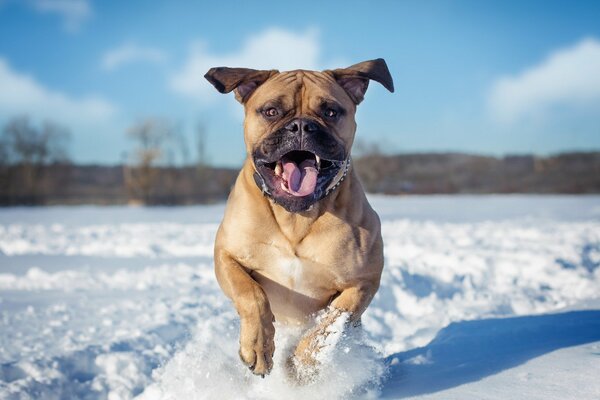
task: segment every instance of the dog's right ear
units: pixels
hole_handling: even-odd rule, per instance
[[[233,90],[236,98],[240,103],[244,104],[255,90],[259,86],[272,76],[280,72],[276,70],[258,70],[243,68],[216,67],[211,69],[203,76],[221,93],[228,93]]]

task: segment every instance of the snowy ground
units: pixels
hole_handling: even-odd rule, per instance
[[[224,206],[172,208],[78,207],[0,209],[0,399],[125,399],[138,396],[142,399],[351,398],[492,399],[600,399],[600,248],[600,197],[477,196],[388,198],[375,196],[370,199],[383,220],[386,264],[380,290],[363,318],[363,330],[341,338],[327,361],[321,382],[301,388],[288,383],[282,365],[299,332],[278,325],[275,370],[265,380],[252,376],[237,359],[238,322],[234,310],[218,288],[212,272],[212,242]]]

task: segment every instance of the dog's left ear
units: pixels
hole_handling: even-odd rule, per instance
[[[346,68],[324,71],[331,73],[341,87],[343,87],[355,104],[359,104],[364,99],[364,95],[368,87],[370,80],[374,80],[380,83],[391,92],[395,92],[392,78],[386,63],[384,59],[380,58],[373,60],[365,61]]]
[[[235,90],[235,97],[240,103],[244,104],[255,90],[259,86],[272,76],[279,72],[276,70],[258,70],[243,68],[216,67],[211,69],[203,76],[221,93],[228,93]]]

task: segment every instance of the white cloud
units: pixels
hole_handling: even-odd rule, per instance
[[[72,96],[53,89],[48,88],[33,78],[11,68],[5,59],[0,57],[0,127],[14,116],[29,115],[36,124],[45,120],[52,120],[69,129],[72,134],[71,148],[74,161],[83,162],[117,162],[122,151],[127,145],[124,133],[127,124],[122,113],[110,102],[100,97],[94,96]]]
[[[100,122],[104,122],[116,114],[116,108],[106,100],[96,97],[73,98],[62,93],[48,89],[30,77],[13,70],[4,59],[0,58],[0,110],[0,116],[7,118],[16,115],[27,114],[37,119],[50,119],[71,127],[91,126]]]
[[[321,57],[321,51],[318,31],[313,28],[302,33],[295,33],[276,28],[271,28],[250,37],[246,40],[238,51],[226,54],[219,54],[211,53],[206,43],[197,43],[192,46],[187,60],[181,69],[172,75],[169,82],[171,89],[180,94],[207,101],[216,98],[214,90],[204,78],[204,74],[212,67],[221,66],[287,70],[300,69],[321,69],[326,67]]]
[[[44,13],[57,14],[63,18],[65,28],[69,31],[74,31],[78,30],[82,23],[92,15],[92,8],[89,0],[30,0],[31,5],[37,12]]]
[[[524,71],[516,76],[502,77],[493,84],[488,99],[488,107],[492,117],[501,122],[511,123],[538,116],[545,116],[557,107],[563,107],[588,108],[597,104],[600,100],[600,42],[593,38],[583,40],[570,48],[562,49],[553,53],[543,62]]]
[[[139,46],[133,43],[126,43],[105,53],[102,59],[102,68],[110,71],[118,68],[125,64],[136,62],[163,63],[166,59],[166,54],[161,50],[156,48]]]

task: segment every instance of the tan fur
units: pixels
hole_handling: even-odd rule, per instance
[[[313,314],[330,306],[331,318],[322,318],[322,325],[330,324],[340,311],[351,312],[351,320],[358,320],[377,291],[383,265],[383,247],[378,216],[369,205],[357,176],[351,166],[346,178],[336,190],[318,202],[308,212],[290,213],[263,195],[253,180],[254,168],[252,160],[248,155],[229,198],[224,218],[218,231],[215,246],[215,268],[218,281],[224,292],[232,301],[241,318],[240,357],[257,374],[264,375],[270,372],[274,348],[274,318],[279,322],[306,325]],[[343,104],[348,113],[333,132],[344,144],[349,155],[356,128],[354,117],[356,105],[330,74],[310,71],[292,71],[273,75],[258,87],[245,104],[246,115],[244,127],[245,140],[248,153],[274,129],[267,121],[255,112],[256,108],[270,99],[278,98],[297,115],[319,118],[315,108],[319,98],[332,98]],[[325,325],[309,330],[294,353],[300,363],[310,365],[314,363],[316,337],[324,331]]]

